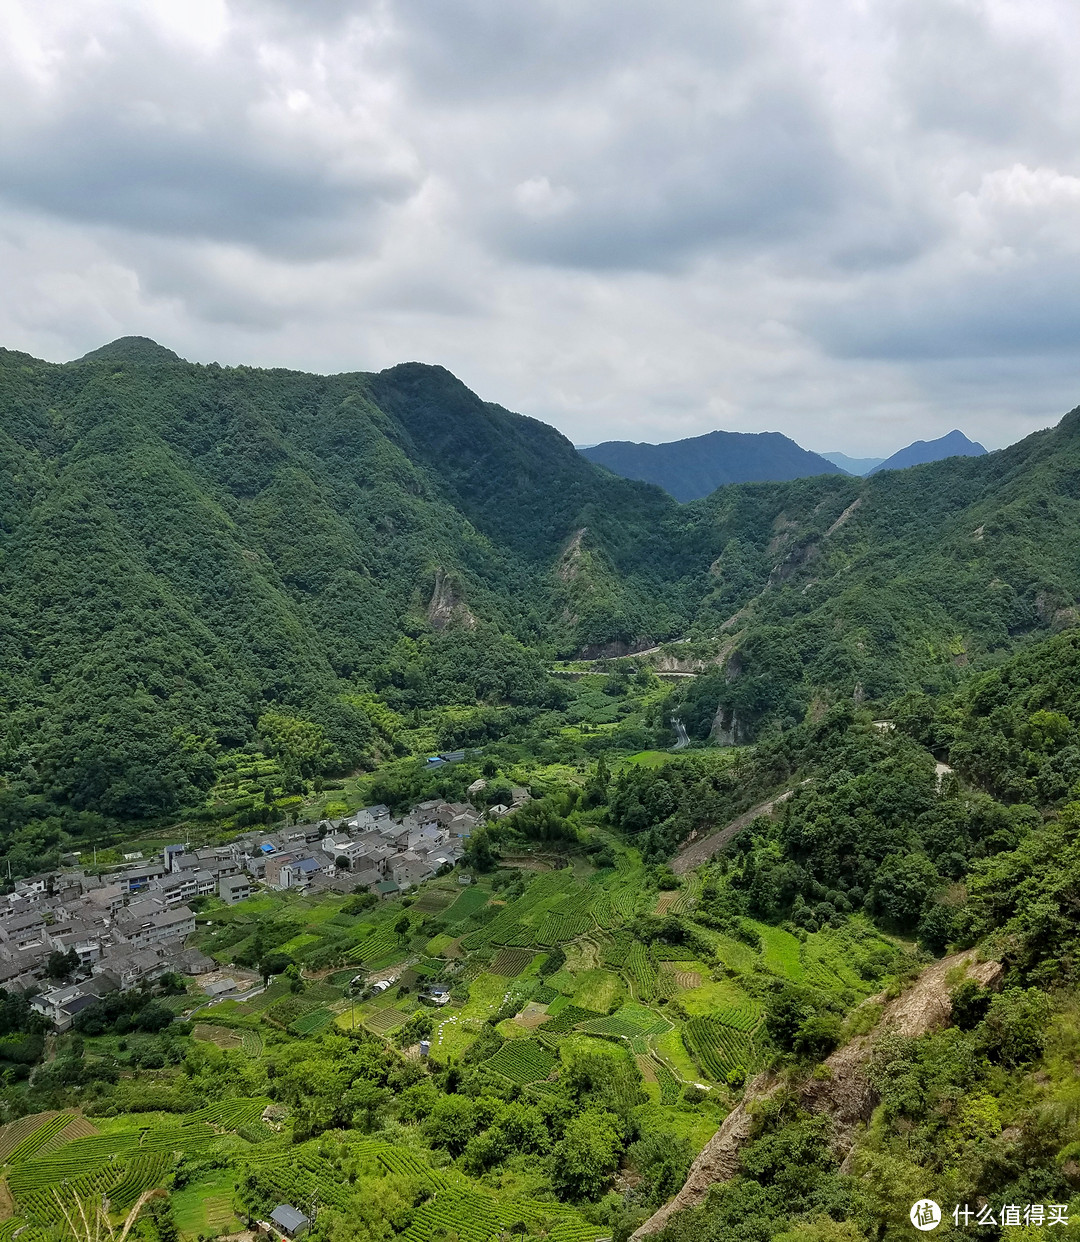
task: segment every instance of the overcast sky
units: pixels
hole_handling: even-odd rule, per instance
[[[1056,421],[1080,396],[1080,6],[1063,0],[409,0],[0,0],[0,343],[59,362],[125,334],[149,335],[191,359],[324,370],[374,370],[408,359],[444,364],[485,398],[551,422],[580,444],[609,438],[667,441],[716,429],[784,431],[809,448],[879,455],[957,427],[994,448]]]

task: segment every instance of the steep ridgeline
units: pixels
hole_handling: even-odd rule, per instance
[[[683,623],[671,585],[680,568],[663,530],[676,505],[656,489],[614,478],[592,466],[553,428],[484,403],[441,368],[408,364],[374,375],[313,376],[293,372],[189,365],[151,341],[131,337],[63,366],[0,350],[0,796],[4,775],[70,805],[126,816],[166,812],[190,802],[211,779],[213,748],[242,746],[266,709],[294,711],[318,722],[344,767],[352,766],[373,742],[372,722],[345,694],[390,677],[402,637],[445,648],[430,694],[437,701],[540,702],[547,686],[541,656],[672,635]]]
[[[839,476],[768,485],[729,487],[693,507],[701,546],[715,549],[691,636],[722,636],[716,672],[686,684],[679,714],[693,735],[706,736],[715,723],[728,739],[745,740],[763,718],[797,721],[812,704],[853,698],[886,702],[910,690],[938,691],[957,683],[967,666],[996,661],[1013,646],[1076,623],[1080,576],[1080,411],[1073,411],[1059,425],[994,454],[945,461],[861,479]]]
[[[620,441],[606,442],[581,450],[586,457],[623,477],[657,484],[681,502],[705,497],[720,487],[734,483],[788,480],[816,475],[841,473],[840,467],[814,453],[805,450],[787,437],[775,432],[737,433],[718,430],[702,436],[658,445]]]

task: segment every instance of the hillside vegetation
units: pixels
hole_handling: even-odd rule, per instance
[[[1080,1051],[1080,630],[1080,411],[1006,451],[856,479],[841,475],[731,487],[686,505],[596,469],[550,428],[480,401],[443,370],[411,364],[378,374],[328,377],[186,364],[151,342],[129,338],[64,367],[0,354],[0,846],[15,876],[55,864],[73,846],[89,870],[171,841],[226,839],[246,825],[439,799],[518,807],[471,832],[463,864],[404,894],[262,892],[235,907],[200,897],[195,944],[222,968],[267,985],[249,999],[217,1002],[177,975],[83,1006],[69,1031],[55,1034],[24,994],[0,994],[0,1240],[62,1237],[64,1203],[101,1204],[113,1226],[150,1191],[138,1237],[185,1242],[232,1234],[284,1200],[315,1214],[312,1242],[624,1241],[679,1190],[693,1159],[730,1116],[744,1133],[709,1195],[655,1225],[664,1242],[884,1242],[911,1237],[908,1207],[921,1196],[1003,1215],[1011,1204],[1080,1208],[1076,1067]],[[935,1020],[895,1029],[881,1015],[935,969]],[[1077,1234],[1034,1219],[985,1235],[1038,1240]],[[939,959],[958,950],[983,960],[975,983]],[[454,763],[426,764],[429,751],[454,747]],[[677,721],[692,741],[672,751]]]

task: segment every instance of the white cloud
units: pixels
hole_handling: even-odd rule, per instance
[[[720,427],[783,430],[813,448],[879,453],[959,426],[994,446],[1054,420],[1080,394],[1080,95],[1073,69],[1080,46],[1080,11],[1060,0],[1034,6],[1014,0],[781,0],[663,5],[654,0],[542,0],[527,6],[472,0],[450,6],[428,0],[123,0],[7,0],[0,24],[0,343],[61,360],[123,333],[150,334],[186,356],[330,370],[373,369],[411,358],[446,364],[486,398],[554,422],[578,443],[608,438],[671,439]]]

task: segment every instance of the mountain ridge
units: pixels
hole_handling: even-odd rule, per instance
[[[820,474],[840,473],[840,467],[820,456],[802,448],[789,438],[777,432],[744,433],[716,430],[701,436],[656,445],[623,441],[608,441],[580,451],[584,457],[625,477],[656,484],[680,502],[703,498],[721,486],[745,482],[776,482]]]
[[[983,456],[988,452],[982,445],[971,440],[955,428],[944,436],[932,441],[916,441],[895,453],[872,468],[868,473],[874,474],[956,457]]]
[[[54,365],[0,350],[0,780],[74,811],[140,819],[197,803],[218,752],[250,745],[267,712],[305,720],[323,733],[332,768],[369,764],[389,744],[378,723],[390,700],[411,712],[456,707],[439,727],[448,747],[540,714],[557,696],[545,673],[552,658],[627,654],[681,636],[702,674],[672,691],[691,735],[747,739],[766,727],[786,728],[821,701],[887,701],[909,688],[950,689],[967,665],[983,667],[1029,640],[1075,622],[1080,591],[1079,411],[1004,451],[854,478],[840,471],[777,483],[737,483],[682,505],[653,485],[621,479],[587,460],[558,431],[483,400],[444,369],[410,362],[375,374],[312,376],[299,372],[108,357]]]

